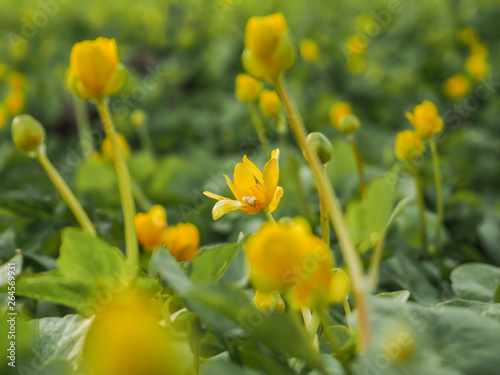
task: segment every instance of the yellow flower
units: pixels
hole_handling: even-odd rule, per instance
[[[0,106],[0,132],[5,125],[6,125],[8,116],[7,112],[4,106]]]
[[[24,108],[25,106],[25,95],[23,91],[19,89],[13,89],[9,94],[6,99],[6,106],[10,114],[14,116],[20,114]]]
[[[100,37],[93,41],[87,40],[75,44],[72,49],[70,59],[70,69],[67,81],[69,87],[73,93],[83,99],[99,99],[113,94],[120,90],[124,85],[127,73],[126,69],[119,61],[115,39]]]
[[[130,116],[130,120],[133,125],[138,128],[145,124],[147,119],[147,113],[140,109],[137,109],[132,112]]]
[[[264,293],[276,290],[288,293],[293,305],[299,307],[317,307],[328,304],[332,273],[331,272],[332,264],[330,252],[325,242],[318,237],[312,234],[306,220],[297,218],[287,223],[265,223],[249,241],[245,249],[247,260],[250,266],[252,283],[257,290]]]
[[[346,43],[348,52],[352,55],[358,55],[363,53],[367,46],[366,42],[358,35],[352,35],[347,38],[347,39]]]
[[[281,113],[282,109],[282,105],[279,97],[277,93],[273,90],[263,90],[260,95],[259,100],[259,106],[262,113],[267,117],[277,117]]]
[[[101,145],[102,160],[110,162],[114,160],[113,145],[110,136],[106,136]],[[121,150],[124,157],[127,158],[130,153],[130,149],[125,137],[121,133],[117,133],[118,140],[119,146]]]
[[[135,225],[139,240],[139,241],[146,251],[151,251],[162,244],[164,240],[167,228],[167,223],[166,212],[163,206],[155,205],[146,213],[137,213],[135,217]]]
[[[333,272],[330,289],[330,299],[332,303],[340,303],[347,298],[350,288],[350,281],[348,276],[343,270],[339,268],[335,268],[332,272]]]
[[[417,133],[421,136],[427,138],[431,137],[439,133],[443,130],[443,120],[439,115],[438,111],[436,107],[431,101],[425,101],[416,106],[413,113],[406,112],[405,114],[408,119],[413,125]]]
[[[197,254],[200,240],[198,228],[194,225],[190,223],[181,223],[174,226],[169,226],[166,231],[165,236],[165,242],[167,250],[180,262],[191,261]]]
[[[460,39],[463,43],[468,45],[470,46],[475,44],[479,42],[479,39],[476,30],[471,27],[467,27],[461,30],[459,35]]]
[[[14,71],[10,73],[8,78],[10,87],[14,89],[22,89],[25,87],[26,79],[23,73],[22,73],[18,71]]]
[[[272,310],[285,311],[285,304],[278,291],[264,292],[257,290],[255,293],[254,302],[260,310]]]
[[[469,92],[471,87],[470,83],[468,79],[465,75],[461,74],[455,74],[446,81],[443,87],[444,93],[449,97],[454,99],[461,98],[465,97]]]
[[[478,53],[470,55],[465,64],[466,65],[466,69],[470,75],[478,79],[484,78],[490,73],[490,68],[485,55],[481,53]]]
[[[425,150],[425,146],[421,138],[415,131],[410,130],[406,130],[398,133],[395,146],[395,151],[396,155],[400,160],[405,161],[411,162],[420,156]]]
[[[333,126],[337,129],[339,128],[341,119],[346,115],[352,114],[353,112],[352,108],[348,103],[342,102],[338,102],[334,104],[333,104],[330,110],[330,121]]]
[[[213,208],[212,213],[214,221],[231,211],[240,210],[249,214],[256,214],[267,208],[272,212],[276,209],[283,194],[283,189],[278,186],[279,174],[279,150],[277,149],[272,152],[272,157],[266,164],[262,173],[255,164],[248,159],[246,155],[243,158],[243,162],[237,164],[234,170],[234,184],[225,174],[226,181],[236,200],[231,199],[206,191],[203,194],[218,201]]]
[[[110,302],[98,308],[85,340],[83,351],[84,364],[88,372],[94,375],[144,374],[153,375],[169,374],[176,375],[184,374],[189,365],[190,354],[188,348],[188,344],[160,325],[160,321],[163,320],[161,304],[146,293],[128,289],[127,290],[113,294]]]
[[[249,73],[258,78],[273,77],[288,69],[294,64],[296,56],[294,48],[292,44],[285,18],[281,12],[263,17],[252,17],[248,20],[245,32],[245,49],[242,55],[242,62],[245,68]]]
[[[251,102],[255,101],[258,97],[261,89],[261,85],[259,81],[247,74],[238,74],[236,78],[235,93],[238,100],[242,102]]]
[[[305,39],[300,42],[300,43],[299,47],[302,58],[308,61],[315,62],[319,61],[319,50],[318,46],[316,42],[310,39]]]

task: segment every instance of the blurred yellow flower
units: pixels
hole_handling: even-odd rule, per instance
[[[467,72],[472,76],[477,79],[483,79],[489,74],[490,70],[489,64],[486,60],[486,55],[482,53],[473,54],[467,59],[465,64]]]
[[[242,102],[251,102],[255,101],[258,97],[261,89],[261,85],[259,81],[247,74],[238,74],[236,78],[235,85],[235,94],[237,99]]]
[[[11,73],[10,71],[8,78],[9,86],[14,89],[18,89],[20,90],[24,88],[25,87],[26,79],[24,74],[18,71],[12,71]]]
[[[279,292],[278,291],[264,292],[258,290],[255,292],[254,303],[262,310],[275,310],[284,311],[285,307],[285,304]]]
[[[114,159],[113,147],[111,139],[108,134],[103,141],[101,145],[101,149],[102,159],[109,162],[113,161]],[[130,153],[130,149],[126,139],[121,133],[117,133],[118,140],[119,146],[125,159]]]
[[[5,107],[0,105],[0,131],[6,125],[8,117],[8,114],[5,108]]]
[[[281,101],[276,91],[272,90],[263,90],[259,97],[259,106],[261,111],[264,116],[273,118],[278,116],[282,110],[282,106]]]
[[[465,44],[470,45],[468,46],[475,44],[479,42],[479,39],[476,30],[471,27],[466,27],[460,31],[459,36],[460,40]]]
[[[424,143],[419,135],[415,131],[409,130],[404,130],[406,131],[399,132],[396,139],[395,150],[396,155],[400,160],[405,161],[411,162],[420,156],[424,152],[425,148]]]
[[[23,110],[25,106],[25,95],[23,91],[19,89],[13,89],[8,95],[6,99],[6,106],[10,114],[14,116],[20,114]]]
[[[304,219],[296,218],[289,222],[277,224],[269,222],[264,223],[257,233],[249,240],[245,249],[247,260],[250,266],[252,283],[257,290],[264,293],[276,290],[289,293],[291,303],[297,307],[318,307],[327,305],[329,300],[329,292],[332,274],[331,272],[332,264],[330,251],[324,241],[312,234],[308,225]]]
[[[168,226],[165,235],[165,242],[167,250],[180,262],[191,261],[198,253],[198,249],[200,240],[198,228],[194,225],[190,223],[181,223],[174,226]]]
[[[413,125],[417,133],[421,136],[427,138],[431,137],[439,133],[443,130],[443,120],[439,115],[438,111],[436,107],[431,101],[425,101],[415,107],[413,113],[406,112],[405,114],[408,119]]]
[[[458,73],[454,75],[447,80],[444,85],[443,88],[444,93],[449,97],[455,99],[464,97],[470,92],[471,86],[469,79],[463,74]]]
[[[70,59],[70,68],[67,80],[68,85],[73,93],[83,99],[100,99],[113,94],[120,90],[123,86],[126,80],[127,72],[125,68],[119,61],[115,39],[111,39],[100,37],[93,41],[87,40],[75,44],[72,49]]]
[[[283,194],[283,189],[278,186],[279,176],[279,150],[277,149],[272,152],[272,157],[266,164],[262,173],[255,164],[248,159],[246,155],[243,158],[243,162],[237,164],[234,170],[234,183],[225,175],[226,181],[236,200],[231,199],[206,191],[203,194],[218,201],[213,208],[212,213],[214,221],[228,213],[236,210],[240,210],[248,214],[255,214],[260,212],[267,208],[272,212],[276,209]]]
[[[296,57],[294,47],[291,40],[285,18],[281,13],[274,14],[262,17],[252,17],[248,20],[245,32],[245,48],[242,57],[242,62],[245,68],[249,73],[258,78],[273,77],[288,69],[294,64]]]
[[[357,35],[352,35],[347,38],[346,43],[347,48],[348,52],[352,55],[358,55],[362,53],[363,53],[367,46],[366,42],[358,35],[356,34]]]
[[[84,365],[86,372],[95,375],[121,375],[125,374],[136,375],[142,374],[155,375],[171,374],[176,375],[184,374],[188,367],[192,356],[189,351],[187,342],[170,332],[159,323],[163,318],[161,304],[148,294],[135,290],[127,290],[112,295],[111,302],[99,307],[92,322],[85,340],[83,352]]]
[[[166,212],[163,206],[159,205],[155,205],[146,213],[137,213],[135,217],[135,225],[139,240],[139,241],[146,251],[151,251],[155,248],[163,243],[166,234],[167,224]]]
[[[330,121],[334,128],[339,129],[341,119],[346,115],[352,114],[353,112],[352,108],[348,103],[342,102],[337,102],[332,105],[329,115],[330,115]]]
[[[147,119],[147,113],[140,109],[135,109],[130,115],[130,120],[134,127],[140,127],[145,124],[145,123]]]
[[[309,61],[314,62],[318,62],[319,60],[319,48],[316,42],[310,39],[304,39],[300,42],[299,46],[300,52],[303,59]]]
[[[332,303],[340,303],[347,298],[350,290],[350,281],[348,276],[343,270],[339,268],[332,269],[332,278],[329,292],[330,294],[330,299]]]

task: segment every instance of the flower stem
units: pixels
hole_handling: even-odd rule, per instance
[[[95,228],[76,197],[45,154],[45,150],[41,149],[35,154],[37,159],[44,169],[52,182],[57,189],[68,206],[79,223],[82,229],[93,235],[96,234]]]
[[[254,102],[250,102],[248,105],[249,110],[252,122],[255,132],[256,132],[260,142],[264,149],[266,155],[271,156],[271,149],[267,140],[263,124],[257,108]]]
[[[132,189],[132,183],[119,142],[115,126],[110,114],[108,105],[106,99],[99,99],[97,102],[98,110],[106,132],[111,139],[113,147],[113,152],[119,185],[120,194],[125,225],[125,238],[127,262],[131,272],[137,272],[139,256],[138,241],[134,223],[135,211],[135,204]]]
[[[426,234],[426,224],[425,211],[423,193],[422,185],[420,177],[417,168],[412,166],[412,170],[414,178],[418,201],[420,221],[421,225],[421,242],[424,247],[425,253],[429,251]]]
[[[74,108],[75,112],[75,116],[79,137],[81,146],[85,156],[89,155],[95,150],[95,146],[93,142],[93,138],[91,133],[91,129],[88,116],[86,109],[86,103],[74,95],[73,96]]]
[[[353,294],[356,307],[358,325],[360,337],[360,344],[361,350],[365,349],[369,343],[370,339],[370,330],[368,318],[368,314],[363,283],[363,272],[360,259],[351,239],[348,230],[341,208],[330,183],[326,178],[323,172],[320,161],[306,141],[306,131],[302,119],[293,104],[284,83],[283,75],[280,75],[275,84],[288,115],[290,126],[300,146],[304,151],[311,168],[319,187],[320,193],[323,192],[325,199],[325,205],[328,210],[332,225],[337,234],[345,260],[347,264],[352,283]]]
[[[320,216],[321,232],[322,238],[330,248],[330,227],[328,214],[328,210],[326,205],[326,201],[325,192],[321,190],[320,195]],[[323,173],[326,177],[325,165],[323,165]],[[333,263],[333,268],[335,265]]]
[[[135,199],[141,208],[145,211],[149,211],[149,210],[153,205],[149,199],[147,197],[143,191],[138,183],[134,181],[132,181],[132,188]]]
[[[268,207],[266,207],[261,211],[262,215],[266,218],[266,220],[275,224],[276,224],[276,222],[270,211]]]
[[[342,302],[346,316],[346,321],[349,329],[352,333],[352,328],[349,322],[349,318],[351,315],[351,310],[349,304],[346,297],[342,301]]]
[[[442,182],[440,168],[440,164],[439,157],[435,141],[430,138],[429,142],[432,154],[432,158],[434,171],[434,178],[436,187],[437,197],[437,219],[435,239],[435,251],[438,252],[442,224],[443,218],[443,210],[442,187]]]
[[[361,198],[363,201],[365,194],[365,182],[364,178],[363,165],[359,149],[355,140],[353,136],[350,136],[350,141],[355,157],[357,169],[359,176],[360,182]]]

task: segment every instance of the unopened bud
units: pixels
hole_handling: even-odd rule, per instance
[[[347,275],[342,269],[338,268],[334,268],[332,271],[333,275],[332,276],[330,290],[330,298],[332,303],[341,303],[347,296],[350,290],[350,281]]]
[[[28,153],[35,152],[42,145],[45,140],[45,130],[41,123],[31,116],[23,114],[15,117],[12,122],[12,139],[17,148]]]
[[[307,136],[306,140],[308,144],[317,155],[322,164],[326,164],[331,159],[333,151],[332,146],[330,142],[323,133],[317,132],[312,132]]]
[[[345,134],[350,134],[356,131],[361,125],[360,121],[359,120],[356,116],[352,114],[350,114],[343,116],[340,120],[340,122],[338,128],[339,131]]]

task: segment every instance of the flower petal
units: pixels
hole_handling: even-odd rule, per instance
[[[277,157],[273,157],[272,159],[267,162],[264,168],[263,177],[263,187],[265,200],[267,205],[270,203],[275,193],[276,189],[278,185],[279,177],[279,166]]]
[[[274,212],[278,205],[283,195],[283,188],[282,188],[278,186],[272,199],[270,204],[269,205],[269,209],[271,213]]]
[[[212,212],[213,219],[216,220],[228,213],[239,209],[239,208],[244,204],[236,200],[225,199],[218,201],[214,206]]]
[[[263,177],[262,173],[256,165],[251,161],[247,158],[247,155],[244,155],[243,159],[243,163],[251,172],[256,179],[261,183],[262,183]]]
[[[254,176],[251,171],[246,165],[242,163],[238,163],[234,170],[234,174],[233,178],[236,191],[238,195],[234,197],[238,199],[248,190],[253,186],[257,184],[256,183]]]
[[[415,123],[415,118],[413,114],[409,112],[405,112],[405,115],[410,122],[414,125]]]
[[[233,195],[236,199],[240,199],[241,198],[236,189],[233,183],[227,175],[224,175],[224,176],[226,179],[226,181],[230,189],[233,194]]]
[[[226,200],[229,198],[224,197],[214,193],[208,191],[204,191],[203,194],[208,197],[211,198],[221,201],[219,200]]]

